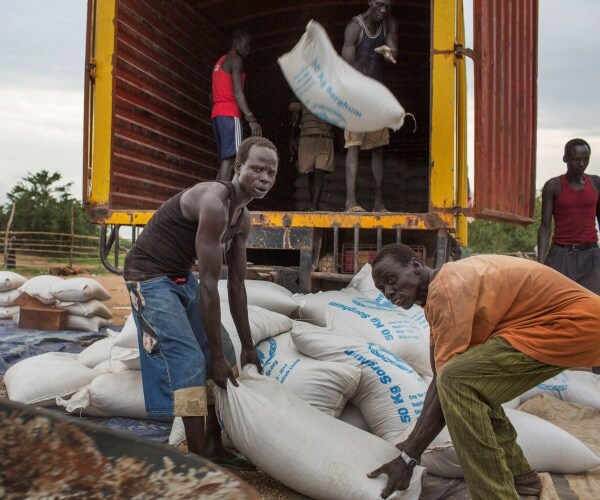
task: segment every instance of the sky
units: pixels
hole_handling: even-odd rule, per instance
[[[44,169],[61,172],[64,183],[73,182],[71,193],[81,200],[83,141],[83,99],[86,19],[86,0],[0,0],[0,58],[0,205],[7,202],[6,194],[24,176]],[[600,75],[599,53],[600,33],[597,22],[600,17],[600,2],[596,0],[540,0],[539,22],[537,177],[536,187],[540,190],[546,180],[566,171],[562,160],[564,143],[575,136],[585,138],[593,148],[588,173],[600,175],[600,100],[596,94]],[[470,0],[465,0],[466,18],[470,19]],[[467,45],[472,47],[470,29],[467,25]]]

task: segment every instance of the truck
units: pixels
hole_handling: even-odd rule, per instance
[[[335,172],[327,177],[319,211],[309,211],[306,176],[298,175],[288,152],[290,136],[289,105],[295,98],[277,65],[277,58],[294,47],[312,18],[324,26],[335,48],[341,51],[345,27],[352,17],[367,10],[366,0],[288,1],[284,0],[88,0],[83,171],[83,204],[93,223],[101,225],[100,257],[107,268],[120,273],[122,231],[130,228],[133,241],[161,203],[184,188],[216,178],[218,163],[210,116],[211,70],[217,59],[229,50],[234,29],[250,30],[252,53],[245,59],[246,97],[266,136],[279,148],[280,162],[276,184],[265,199],[250,203],[252,228],[248,243],[249,273],[277,282],[292,290],[304,293],[327,289],[347,281],[383,245],[396,241],[410,245],[431,267],[458,257],[459,249],[467,245],[467,224],[470,217],[524,224],[532,223],[534,206],[537,93],[537,0],[473,0],[473,48],[466,47],[463,0],[396,0],[392,9],[399,22],[398,62],[385,65],[384,83],[415,120],[392,134],[385,155],[384,202],[390,213],[343,213],[345,186],[342,130],[335,130]],[[357,201],[370,207],[373,197],[369,156],[360,154]],[[474,129],[474,198],[471,204],[468,193],[467,126]],[[474,79],[474,120],[467,124],[467,60],[472,60]]]

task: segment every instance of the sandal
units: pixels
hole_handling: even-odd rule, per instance
[[[366,210],[359,205],[355,205],[345,210],[346,213],[353,213],[366,212]]]

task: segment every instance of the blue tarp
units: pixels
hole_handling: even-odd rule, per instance
[[[91,332],[69,331],[47,331],[19,329],[12,320],[0,320],[0,375],[4,375],[10,366],[26,358],[48,352],[63,352],[78,353],[94,342],[107,336],[105,329],[97,333]],[[115,429],[131,433],[161,442],[167,442],[171,428],[171,422],[161,422],[150,420],[142,420],[120,417],[103,418],[72,415],[76,418],[82,418]],[[47,409],[67,413],[60,407],[52,407]],[[111,325],[111,329],[118,330],[121,328]]]

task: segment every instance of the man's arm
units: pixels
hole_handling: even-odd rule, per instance
[[[422,412],[418,419],[412,432],[405,441],[396,445],[399,450],[403,451],[410,457],[420,462],[422,454],[444,427],[445,422],[436,387],[436,373],[433,348],[432,346],[430,356],[434,376],[426,395]],[[382,492],[382,497],[386,498],[396,490],[404,490],[409,487],[413,470],[408,467],[403,458],[400,456],[385,464],[367,475],[372,478],[376,477],[383,473],[388,475],[387,485]]]
[[[344,40],[344,44],[342,49],[341,56],[346,62],[352,65],[355,59],[356,47],[358,44],[361,29],[359,24],[356,19],[352,19],[345,29]]]
[[[600,194],[600,176],[590,175],[590,178],[597,192]],[[600,227],[600,195],[598,198],[596,210],[596,215],[597,223]]]
[[[243,65],[243,58],[236,54],[231,56],[231,73],[234,96],[239,107],[249,124],[253,136],[262,136],[262,131],[261,127],[251,111],[250,111],[243,89],[242,77]]]
[[[387,29],[387,33],[384,45],[376,48],[375,51],[383,55],[383,56],[387,61],[395,64],[398,53],[398,22],[396,18],[391,15],[388,20]]]
[[[220,310],[220,300],[218,292],[218,285],[222,264],[222,249],[220,239],[225,230],[228,223],[228,212],[223,201],[216,196],[209,196],[205,196],[198,209],[198,227],[196,237],[196,251],[199,267],[200,306],[203,324],[207,335],[211,353],[211,360],[212,378],[215,384],[225,390],[228,378],[237,386],[237,382],[231,368],[225,358],[221,339],[220,324],[221,317]]]
[[[548,249],[551,230],[554,198],[556,195],[556,189],[557,179],[554,178],[547,181],[543,188],[542,195],[541,219],[537,237],[537,259],[539,263],[544,263]]]
[[[246,272],[246,243],[251,224],[248,211],[244,210],[241,216],[244,218],[240,226],[240,233],[235,236],[226,255],[228,267],[228,294],[230,310],[240,339],[241,345],[240,365],[243,367],[246,363],[251,363],[255,365],[260,373],[262,373],[262,366],[257,355],[256,350],[251,335],[248,317],[247,299],[244,281]]]

